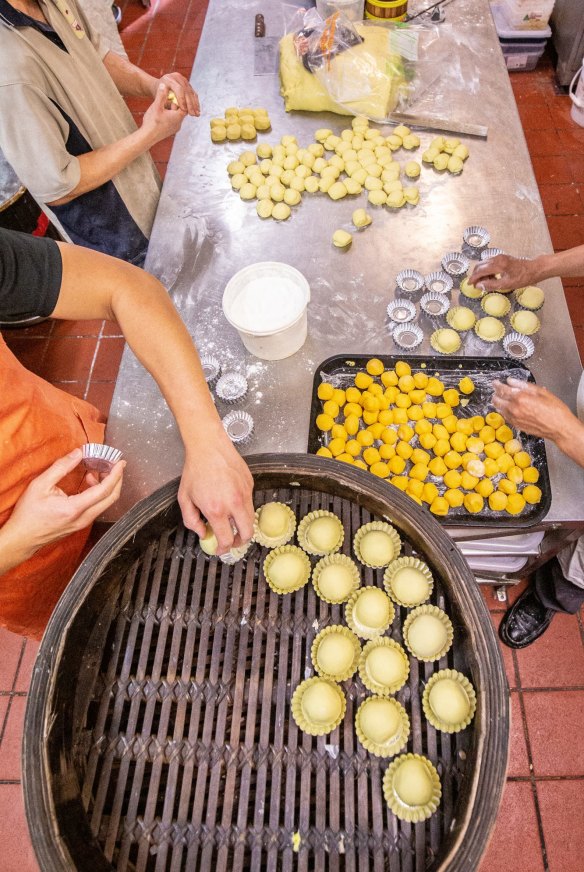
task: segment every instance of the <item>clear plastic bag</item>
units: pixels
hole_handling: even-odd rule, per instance
[[[324,20],[314,10],[295,10],[287,22],[288,53],[292,44],[299,65],[314,78],[339,111],[348,114],[360,114],[377,121],[390,120],[393,112],[412,111],[433,90],[443,96],[444,112],[448,109],[448,95],[454,89],[463,89],[468,82],[469,53],[447,25],[364,22],[353,22],[338,12]],[[296,99],[302,101],[302,88],[307,89],[311,83],[300,75],[302,85],[296,88]],[[286,99],[286,84],[281,65],[282,92]],[[305,108],[300,105],[289,106],[287,100],[287,108]],[[462,59],[467,70],[464,76]],[[287,67],[292,66],[288,56]]]

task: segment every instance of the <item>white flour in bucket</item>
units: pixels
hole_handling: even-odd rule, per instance
[[[301,288],[294,282],[282,277],[280,278],[257,278],[244,285],[231,304],[230,309],[231,318],[240,328],[257,333],[275,331],[293,322],[300,314],[305,304],[304,296]]]

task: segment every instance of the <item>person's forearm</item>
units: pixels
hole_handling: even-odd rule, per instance
[[[121,261],[75,246],[59,243],[63,264],[63,276],[60,296],[52,317],[68,319],[105,318],[116,320],[133,352],[155,379],[176,419],[187,451],[205,435],[213,433],[223,440],[225,434],[203,375],[198,356],[191,338],[162,285],[151,275]]]
[[[22,563],[33,555],[36,549],[31,547],[25,536],[18,535],[18,531],[14,529],[9,520],[0,530],[0,576]]]
[[[115,52],[111,51],[102,59],[104,64],[120,93],[124,96],[153,97],[156,91],[158,80]]]
[[[533,267],[534,273],[533,281],[536,282],[555,277],[561,277],[584,276],[584,244],[574,248],[548,255],[542,255],[536,258],[531,262]]]
[[[149,150],[155,142],[154,136],[142,127],[125,137],[111,144],[79,156],[80,174],[80,180],[74,189],[68,194],[48,204],[50,206],[56,206],[65,204],[82,195],[99,187],[112,179],[140,155]]]
[[[579,420],[576,416],[572,415],[569,421],[565,422],[560,433],[555,441],[559,449],[580,466],[584,468],[584,423]]]

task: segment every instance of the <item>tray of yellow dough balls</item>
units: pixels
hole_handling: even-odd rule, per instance
[[[551,493],[544,441],[511,428],[492,405],[492,382],[510,377],[534,381],[532,374],[522,362],[503,358],[384,356],[378,357],[337,355],[322,362],[314,376],[308,447],[309,452],[365,470],[397,487],[444,522],[452,525],[525,527],[539,523],[550,509]]]

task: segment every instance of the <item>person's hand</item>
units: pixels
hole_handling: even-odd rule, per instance
[[[253,479],[248,467],[227,437],[221,434],[217,439],[209,441],[200,455],[187,453],[178,493],[178,500],[186,527],[193,530],[200,536],[205,536],[206,526],[202,516],[207,519],[218,541],[218,554],[224,553],[249,541],[252,537],[254,512],[252,499]],[[234,535],[233,526],[238,531]]]
[[[493,405],[505,417],[506,421],[526,433],[558,442],[561,437],[567,434],[570,428],[577,420],[566,404],[544,387],[509,377],[506,384],[498,381],[494,381]]]
[[[164,85],[173,92],[176,97],[178,108],[185,113],[192,116],[200,116],[200,105],[198,96],[186,78],[178,72],[172,72],[164,75],[160,78],[159,82]]]
[[[486,291],[492,291],[502,289],[513,289],[525,287],[536,281],[533,261],[516,258],[506,255],[499,255],[476,265],[469,277],[470,284]]]
[[[186,115],[185,111],[175,105],[166,108],[168,100],[169,88],[164,84],[159,84],[153,102],[143,115],[142,129],[148,136],[151,145],[177,133]]]
[[[56,461],[44,472],[32,480],[17,502],[11,516],[2,528],[2,572],[8,569],[11,547],[18,552],[17,559],[10,561],[14,566],[31,556],[40,548],[86,528],[119,498],[126,461],[119,461],[108,474],[100,479],[90,472],[85,475],[85,483],[90,486],[82,492],[68,496],[57,484],[78,466],[82,459],[82,451],[78,448]]]

